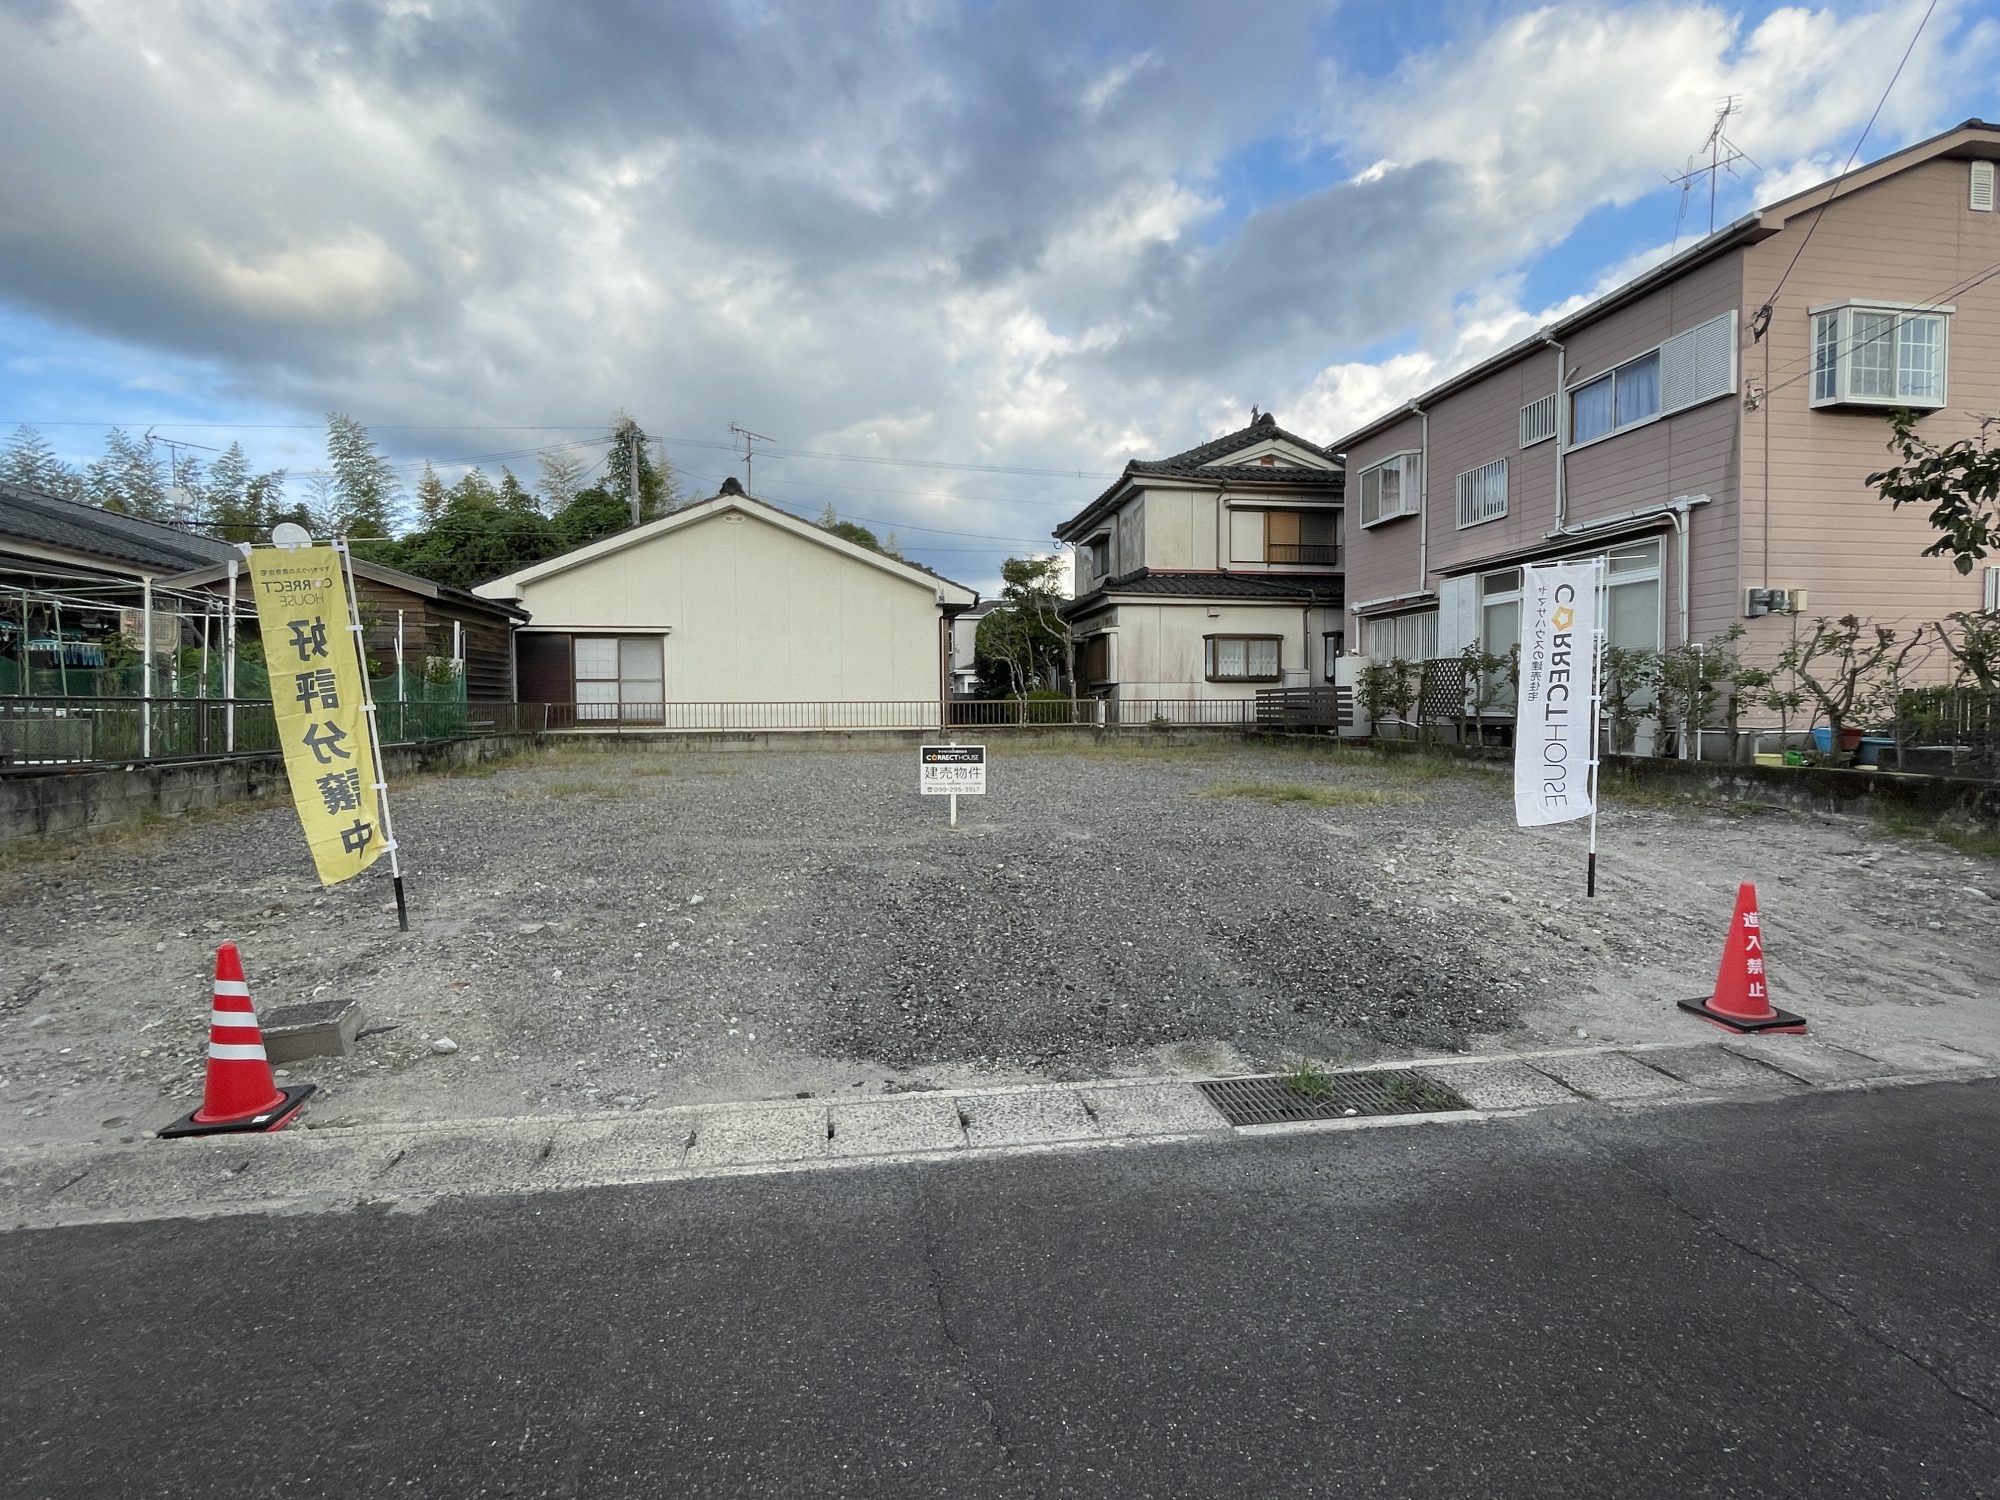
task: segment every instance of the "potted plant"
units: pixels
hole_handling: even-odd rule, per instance
[[[1868,711],[1875,705],[1884,673],[1894,678],[1922,637],[1917,635],[1898,648],[1896,631],[1882,626],[1867,626],[1851,613],[1832,621],[1819,616],[1806,636],[1795,636],[1780,657],[1780,665],[1789,671],[1827,719],[1832,749],[1846,754],[1860,744]]]

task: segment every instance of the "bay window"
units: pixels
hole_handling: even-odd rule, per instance
[[[1811,406],[1864,405],[1934,409],[1946,404],[1947,309],[1906,310],[1890,306],[1852,303],[1813,310]]]

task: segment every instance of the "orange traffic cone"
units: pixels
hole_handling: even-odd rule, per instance
[[[282,1129],[296,1114],[316,1086],[311,1084],[280,1089],[275,1084],[252,1006],[238,950],[233,942],[224,942],[218,950],[210,1024],[211,1032],[203,1105],[157,1133],[164,1138],[231,1132],[267,1132]]]
[[[1763,935],[1754,884],[1746,881],[1741,884],[1714,991],[1710,998],[1678,1001],[1679,1007],[1722,1028],[1739,1034],[1760,1033],[1805,1034],[1806,1022],[1797,1015],[1775,1008],[1769,1001]]]

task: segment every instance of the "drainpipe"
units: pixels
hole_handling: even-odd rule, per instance
[[[1568,427],[1568,408],[1566,396],[1566,346],[1544,333],[1542,341],[1557,352],[1556,422],[1557,426],[1555,441],[1557,445],[1554,458],[1555,522],[1558,531],[1564,527],[1566,519],[1566,467],[1565,450],[1569,440]]]
[[[1428,414],[1412,402],[1408,410],[1420,418],[1420,502],[1419,559],[1419,577],[1417,583],[1417,592],[1422,593],[1428,589],[1427,545],[1430,509],[1428,496],[1430,473],[1428,434]]]

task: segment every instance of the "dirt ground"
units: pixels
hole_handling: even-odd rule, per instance
[[[115,1138],[162,1125],[199,1099],[214,944],[238,941],[260,1013],[308,999],[358,998],[368,1030],[353,1057],[292,1063],[286,1081],[319,1083],[310,1123],[511,1115],[1111,1075],[1211,1074],[1276,1066],[1298,1056],[1335,1060],[1714,1036],[1672,1002],[1708,990],[1738,880],[1759,882],[1776,1003],[1804,1012],[1825,1038],[1913,1037],[1993,1051],[2000,1037],[2000,864],[1842,819],[1740,808],[1614,802],[1602,817],[1600,896],[1584,900],[1582,828],[1516,830],[1502,776],[1322,748],[1138,744],[1062,753],[996,743],[988,797],[965,800],[954,832],[940,800],[917,797],[915,753],[720,754],[567,748],[395,789],[414,930],[396,931],[385,870],[326,892],[315,883],[288,806],[243,807],[0,866],[0,1145]]]

